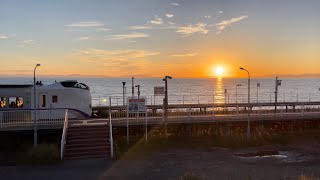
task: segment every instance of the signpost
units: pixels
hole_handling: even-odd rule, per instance
[[[165,87],[161,86],[155,86],[154,89],[154,106],[156,104],[155,101],[156,103],[155,98],[157,96],[164,96],[165,94]]]
[[[157,96],[161,96],[165,95],[165,87],[161,86],[155,86],[154,89],[154,95]]]
[[[128,98],[127,113],[127,124],[126,122],[127,130],[127,144],[129,144],[129,113],[137,114],[138,119],[139,117],[139,113],[145,113],[145,125],[146,125],[145,129],[145,133],[146,143],[147,141],[147,130],[148,132],[147,125],[148,125],[147,118],[146,102],[146,98],[142,97],[130,97]]]

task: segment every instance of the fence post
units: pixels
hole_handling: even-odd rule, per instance
[[[183,96],[183,105],[184,103],[184,94]]]
[[[109,129],[110,147],[111,158],[113,158],[114,153],[113,152],[113,138],[112,127],[111,112],[111,97],[109,97]]]
[[[191,109],[192,108],[188,107],[188,121],[192,120],[191,119]]]
[[[126,136],[127,140],[127,145],[129,145],[129,107],[128,109],[129,105],[128,99],[127,98],[127,102],[126,117],[126,127],[127,133],[126,131],[127,134],[127,138]]]
[[[1,122],[0,120],[1,127],[2,129],[3,125],[3,112],[0,112],[0,118]]]
[[[145,140],[147,144],[148,138],[148,118],[147,120],[148,116],[148,111],[149,110],[145,109]]]
[[[237,119],[239,119],[239,105],[237,103],[237,110],[236,108],[237,112]]]
[[[306,105],[302,104],[302,118],[304,118],[304,106]]]

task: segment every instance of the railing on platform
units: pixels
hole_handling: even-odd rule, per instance
[[[170,104],[203,104],[215,102],[216,103],[223,103],[227,104],[232,103],[247,103],[247,94],[241,94],[229,93],[225,94],[217,93],[213,95],[204,95],[206,94],[198,95],[184,95],[170,94],[168,99]],[[277,102],[313,102],[320,101],[320,95],[317,93],[307,93],[303,94],[287,93],[288,94],[282,93],[278,94]],[[275,96],[273,91],[269,93],[260,93],[258,98],[255,94],[251,96],[251,103],[275,103]],[[148,105],[159,105],[163,104],[163,100],[164,96],[144,95],[147,99]],[[109,97],[92,97],[92,104],[95,106],[109,106],[108,101]],[[125,105],[123,99],[124,98],[126,99],[131,96],[111,96],[112,102],[112,106],[121,106]]]
[[[69,124],[68,117],[68,110],[69,109],[65,110],[65,116],[63,130],[61,140],[61,151],[60,149],[61,160],[63,159],[64,155],[65,146],[66,142],[66,138]]]
[[[33,110],[27,109],[29,110],[24,110],[16,109],[14,110],[1,110],[0,113],[0,130],[2,129],[19,128],[27,128],[31,129],[32,128],[34,124],[33,119]],[[64,123],[65,119],[65,113],[66,109],[46,109],[44,110],[40,109],[36,111],[37,115],[37,125],[41,127],[48,127],[52,126],[53,127],[57,126],[61,127]],[[71,110],[69,110],[68,117],[70,119],[83,119],[79,115],[79,113],[75,111]]]

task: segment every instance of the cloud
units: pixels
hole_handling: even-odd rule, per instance
[[[8,39],[10,37],[8,35],[4,34],[0,34],[0,39]]]
[[[3,39],[9,39],[15,36],[16,35],[6,34],[0,34],[0,40]]]
[[[222,14],[224,12],[221,10],[217,12],[220,14]]]
[[[156,25],[160,25],[163,24],[163,20],[160,18],[156,16],[155,17],[154,19],[149,21],[149,23]]]
[[[175,6],[179,6],[179,4],[175,2],[173,2],[169,5]]]
[[[107,28],[97,28],[97,30],[102,31],[109,31],[109,29]]]
[[[206,19],[210,19],[212,17],[209,15],[203,17]]]
[[[23,40],[22,43],[25,44],[33,44],[34,42],[34,40],[30,39],[26,40]]]
[[[207,28],[207,24],[202,23],[198,23],[194,25],[190,25],[179,27],[178,27],[176,32],[181,33],[179,34],[188,35],[186,36],[191,35],[196,33],[205,34],[206,34],[210,31]]]
[[[143,25],[141,26],[129,26],[128,29],[134,30],[138,30],[151,29],[152,27],[151,26]]]
[[[107,40],[119,40],[130,39],[145,38],[150,36],[148,34],[138,33],[132,33],[130,34],[126,34],[112,35],[107,38]]]
[[[84,62],[97,63],[120,63],[133,62],[137,59],[143,59],[149,56],[159,55],[159,52],[148,51],[142,50],[109,50],[90,48],[90,49],[80,50],[76,51],[72,56],[77,59],[80,58],[80,60]]]
[[[189,53],[185,54],[174,54],[170,56],[177,57],[192,57],[197,55],[197,53]]]
[[[168,22],[168,24],[172,25],[176,25],[175,24],[174,22]]]
[[[82,41],[91,39],[87,36],[82,36],[84,37],[80,37],[75,40],[77,40]]]
[[[104,24],[98,21],[80,21],[82,22],[77,22],[66,25],[68,27],[76,27],[85,28],[96,27],[100,27],[104,26]]]
[[[221,22],[216,24],[216,26],[218,30],[217,29],[217,34],[218,34],[222,33],[225,28],[236,22],[242,21],[243,20],[249,17],[246,14],[245,16],[241,16],[237,17],[227,20],[221,21]]]
[[[169,13],[165,14],[165,15],[167,18],[171,18],[175,16],[172,14],[167,14]]]

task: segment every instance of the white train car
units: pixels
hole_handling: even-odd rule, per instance
[[[60,116],[64,115],[65,110],[68,109],[71,113],[69,114],[69,118],[74,119],[83,119],[90,118],[92,113],[91,96],[90,89],[87,85],[78,82],[74,80],[70,80],[66,81],[57,82],[48,85],[44,85],[40,82],[36,82],[36,104],[34,104],[34,90],[33,85],[0,85],[0,111],[4,111],[8,112],[13,111],[29,111],[33,110],[35,105],[38,113],[39,119],[55,119],[61,118]],[[63,113],[53,113],[58,111]]]

